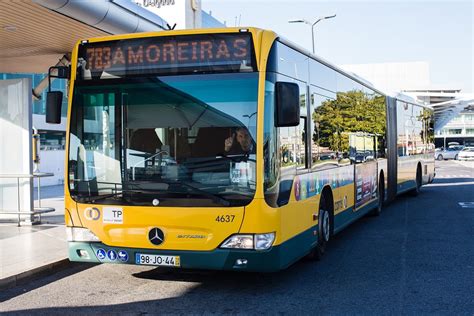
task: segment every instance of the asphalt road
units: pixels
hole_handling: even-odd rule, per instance
[[[461,163],[450,161],[437,162],[437,178],[432,185],[424,187],[418,197],[402,196],[385,208],[380,217],[363,218],[336,236],[332,241],[325,257],[319,262],[304,260],[279,273],[267,274],[172,270],[160,268],[114,265],[77,265],[52,275],[0,293],[0,311],[16,314],[124,314],[131,315],[154,314],[343,314],[415,314],[474,315],[474,209],[461,202],[474,202],[474,163]]]

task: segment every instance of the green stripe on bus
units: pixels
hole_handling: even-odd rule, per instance
[[[314,234],[315,227],[312,227],[287,241],[266,251],[217,249],[212,251],[180,251],[149,249],[118,247],[110,247],[101,243],[69,242],[69,259],[72,261],[98,263],[135,264],[136,253],[156,255],[165,255],[180,256],[181,268],[198,269],[237,270],[271,272],[280,270],[290,265],[307,254],[316,243],[316,237]],[[122,261],[117,257],[112,261],[108,256],[109,251],[114,251],[116,255],[121,251],[126,251],[128,260]],[[236,266],[237,259],[246,259],[248,263],[245,267],[240,267]],[[98,254],[102,254],[105,253],[105,257],[98,258]],[[86,257],[79,254],[81,254],[87,253]]]

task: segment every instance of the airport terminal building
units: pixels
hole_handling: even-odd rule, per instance
[[[347,70],[353,72],[367,79],[385,91],[394,92],[401,92],[414,98],[417,102],[433,107],[437,120],[435,128],[435,145],[437,148],[442,147],[446,147],[448,143],[455,142],[467,146],[474,146],[474,95],[463,93],[459,87],[444,84],[442,85],[433,84],[430,79],[430,66],[428,62],[422,61],[417,62],[403,62],[345,65],[341,66]]]

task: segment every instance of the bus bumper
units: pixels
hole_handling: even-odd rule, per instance
[[[73,242],[69,242],[69,260],[77,262],[104,263],[127,264],[137,264],[137,254],[141,254],[171,256],[179,256],[180,268],[191,269],[232,270],[263,272],[274,272],[286,267],[287,263],[282,262],[280,247],[275,246],[265,251],[242,250],[228,249],[218,249],[211,251],[176,251],[147,249],[116,247],[111,247],[101,243]]]

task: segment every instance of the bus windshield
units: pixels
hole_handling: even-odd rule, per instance
[[[125,205],[165,206],[240,206],[249,204],[255,192],[256,125],[258,72],[240,73],[137,77],[76,81],[72,106],[68,162],[69,188],[72,196],[77,202]]]

